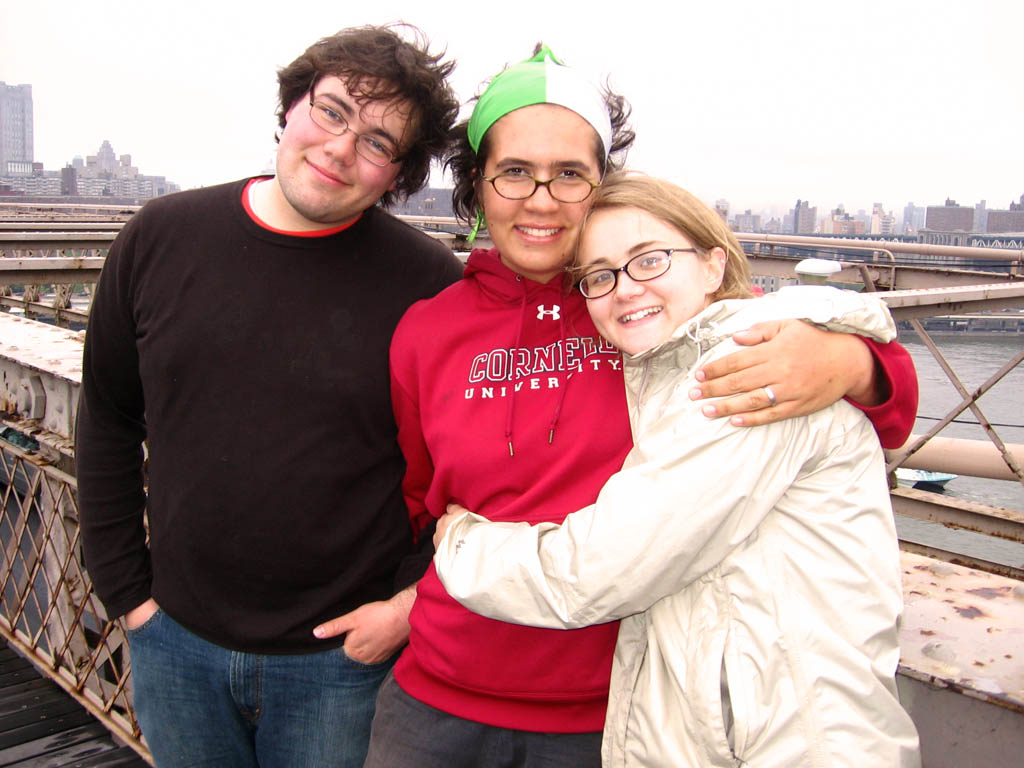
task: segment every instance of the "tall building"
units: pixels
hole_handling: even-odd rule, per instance
[[[881,203],[874,203],[870,223],[869,234],[887,235],[891,235],[895,234],[895,217],[890,213],[885,212]]]
[[[958,231],[967,232],[973,231],[975,209],[967,206],[959,206],[954,199],[946,199],[944,206],[928,206],[925,225],[927,229],[939,232],[954,232]]]
[[[112,177],[118,169],[118,162],[109,140],[104,140],[96,155],[89,155],[86,159],[86,168],[92,176],[103,177]]]
[[[714,209],[725,222],[728,222],[729,201],[725,199],[720,199],[715,202]]]
[[[974,208],[974,215],[972,227],[972,232],[982,233],[987,231],[987,215],[986,200],[981,200]]]
[[[751,209],[746,209],[744,213],[740,214],[736,214],[733,226],[734,231],[745,233],[757,233],[761,232],[761,218],[759,214],[752,214]]]
[[[33,171],[34,149],[33,144],[34,130],[31,85],[8,85],[0,80],[0,176],[17,175],[30,176]]]
[[[78,195],[77,178],[77,173],[76,168],[69,164],[61,170],[61,190],[60,194],[63,196],[74,196]]]
[[[798,199],[794,208],[791,212],[793,217],[792,222],[792,233],[800,235],[809,235],[814,234],[816,227],[816,221],[817,209],[810,206],[808,201],[803,201]]]
[[[926,208],[920,206],[916,206],[911,201],[904,208],[903,215],[902,234],[915,234],[925,226],[925,220]]]
[[[991,210],[987,211],[985,232],[998,234],[1009,233],[1024,233],[1024,195],[1021,195],[1019,203],[1011,202],[1007,210]]]
[[[1024,210],[992,210],[988,212],[987,227],[986,232],[995,234],[1010,233],[1020,233],[1024,232]]]

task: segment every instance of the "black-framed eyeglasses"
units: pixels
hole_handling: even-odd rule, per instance
[[[623,266],[616,268],[602,268],[584,274],[577,283],[578,288],[585,298],[594,299],[602,297],[612,292],[616,287],[620,273],[626,273],[633,281],[642,282],[652,280],[664,274],[670,269],[672,253],[683,252],[699,253],[699,249],[692,247],[686,248],[658,249],[641,253],[629,259]]]
[[[585,201],[599,185],[594,183],[579,175],[559,175],[545,181],[540,180],[518,171],[507,171],[491,177],[484,177],[484,181],[491,183],[498,195],[507,199],[520,200],[530,198],[539,187],[546,187],[552,198],[562,203],[576,203]]]
[[[315,124],[326,132],[336,136],[342,136],[350,130],[349,122],[338,110],[335,106],[327,102],[316,100],[311,89],[310,94],[310,117]],[[359,155],[373,164],[382,167],[395,163],[400,162],[401,158],[396,156],[395,152],[377,137],[370,134],[355,133],[355,149]]]

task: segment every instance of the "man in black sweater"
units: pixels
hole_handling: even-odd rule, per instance
[[[130,638],[136,711],[158,766],[362,766],[376,691],[408,633],[407,616],[419,572],[398,572],[415,547],[400,489],[404,463],[396,443],[387,372],[389,338],[406,307],[460,278],[461,266],[448,249],[376,207],[421,188],[457,114],[457,102],[445,79],[453,66],[390,28],[347,29],[318,42],[281,71],[277,174],[154,199],[129,222],[112,246],[95,298],[87,336],[76,445],[81,524],[88,570],[111,618],[121,616]],[[143,477],[143,442],[148,449],[148,476]]]

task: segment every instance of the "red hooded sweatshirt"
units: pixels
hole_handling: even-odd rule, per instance
[[[469,260],[464,279],[432,299],[415,304],[399,323],[391,347],[392,396],[401,446],[408,465],[403,488],[415,530],[420,530],[453,499],[492,521],[561,522],[568,513],[594,502],[604,482],[620,467],[632,443],[618,351],[599,337],[579,293],[566,291],[560,279],[543,285],[517,275],[502,264],[495,252],[474,251]],[[418,586],[409,644],[395,667],[396,681],[412,697],[456,716],[503,727],[544,732],[585,732],[602,730],[617,622],[571,631],[547,630],[503,623],[473,614],[448,596],[431,565]]]
[[[557,279],[543,286],[513,272],[501,263],[496,251],[473,251],[463,279],[435,297],[413,305],[400,322],[391,345],[392,400],[399,429],[398,439],[408,465],[403,487],[414,529],[419,532],[453,500],[494,521],[562,522],[566,515],[595,501],[606,480],[619,469],[632,444],[619,353],[596,332],[581,296]],[[450,714],[499,727],[545,732],[593,732],[603,728],[617,621],[578,630],[548,630],[504,623],[474,614],[448,596],[431,565],[418,585],[408,645],[394,668],[395,680],[411,697]],[[892,403],[874,410],[880,418],[892,420],[891,410],[908,410]],[[892,388],[906,391],[905,375],[897,364],[896,377],[904,382]],[[909,430],[917,399],[910,409]]]

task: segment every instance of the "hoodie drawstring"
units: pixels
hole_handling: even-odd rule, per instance
[[[520,319],[516,339],[514,344],[510,363],[512,367],[513,375],[511,379],[511,395],[508,400],[508,405],[506,417],[505,437],[510,451],[510,457],[514,456],[513,437],[513,419],[515,403],[516,385],[516,372],[517,368],[516,361],[522,338],[527,306],[527,295],[526,286],[523,291],[520,310]],[[516,279],[521,282],[521,277],[517,275]]]
[[[527,291],[525,284],[520,307],[520,319],[515,342],[512,350],[511,361],[513,373],[510,379],[511,389],[506,415],[505,438],[508,445],[510,457],[514,457],[514,442],[513,427],[518,377],[515,372],[518,368],[516,362],[521,344],[525,326],[528,303]],[[549,426],[548,444],[553,444],[555,434],[560,418],[561,412],[567,392],[568,383],[572,376],[572,371],[564,371],[557,402]],[[558,317],[559,325],[559,339],[564,342],[566,338],[566,328],[564,315],[559,313]],[[517,281],[522,278],[517,276]]]
[[[549,445],[553,444],[554,434],[559,420],[560,414],[566,395],[567,388],[569,380],[572,376],[572,372],[567,370],[565,374],[554,413],[549,428]],[[560,313],[559,318],[559,335],[562,340],[566,339],[565,323],[564,318]]]

